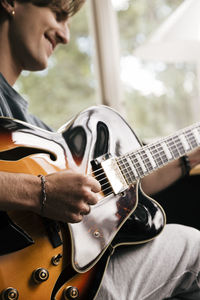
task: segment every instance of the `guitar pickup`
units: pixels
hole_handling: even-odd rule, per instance
[[[123,192],[127,189],[128,189],[128,185],[119,167],[115,158],[112,157],[105,160],[102,160],[101,163],[102,168],[110,184],[115,195],[116,195]]]

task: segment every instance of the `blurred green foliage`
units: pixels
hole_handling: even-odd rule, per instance
[[[144,69],[151,72],[156,80],[163,84],[165,90],[160,96],[153,93],[143,95],[141,92],[124,84],[124,96],[128,120],[131,125],[136,131],[139,136],[143,138],[149,138],[166,135],[180,128],[182,128],[198,120],[198,116],[195,111],[195,105],[198,100],[198,91],[196,73],[196,66],[192,64],[168,64],[157,62],[151,62],[139,61]],[[149,1],[143,0],[130,0],[128,9],[119,11],[118,13],[121,53],[122,57],[133,55],[134,49],[146,41],[148,38],[162,23],[183,1],[181,0],[153,0]],[[143,86],[148,84],[144,79]]]

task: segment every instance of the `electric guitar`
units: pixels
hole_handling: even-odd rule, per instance
[[[4,117],[0,118],[0,171],[38,175],[51,173],[72,168],[93,176],[100,182],[102,189],[98,196],[100,201],[92,207],[89,215],[84,216],[83,221],[75,224],[68,224],[58,223],[29,212],[11,211],[1,213],[3,228],[0,228],[0,287],[1,299],[10,299],[33,300],[37,299],[50,300],[74,299],[87,300],[94,299],[99,287],[109,259],[115,248],[122,245],[145,243],[156,237],[162,230],[166,222],[164,212],[161,206],[141,190],[140,179],[176,159],[200,145],[200,123],[195,124],[167,137],[161,139],[149,145],[143,146],[125,120],[116,112],[110,108],[103,106],[89,108],[82,112],[62,127],[55,133],[38,128],[21,121]]]

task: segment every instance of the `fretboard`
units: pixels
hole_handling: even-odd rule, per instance
[[[125,179],[128,184],[134,183],[136,180],[142,178],[172,161],[177,159],[194,149],[200,146],[200,122],[180,130],[176,132],[176,133],[160,139],[150,144],[144,146],[135,151],[119,157],[116,159],[118,164]]]

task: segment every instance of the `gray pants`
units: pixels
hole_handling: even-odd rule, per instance
[[[200,300],[200,231],[189,227],[171,224],[166,226],[163,232],[154,240],[144,245],[130,246],[119,248],[115,252],[111,258],[98,294],[95,300],[164,300],[162,299]]]

